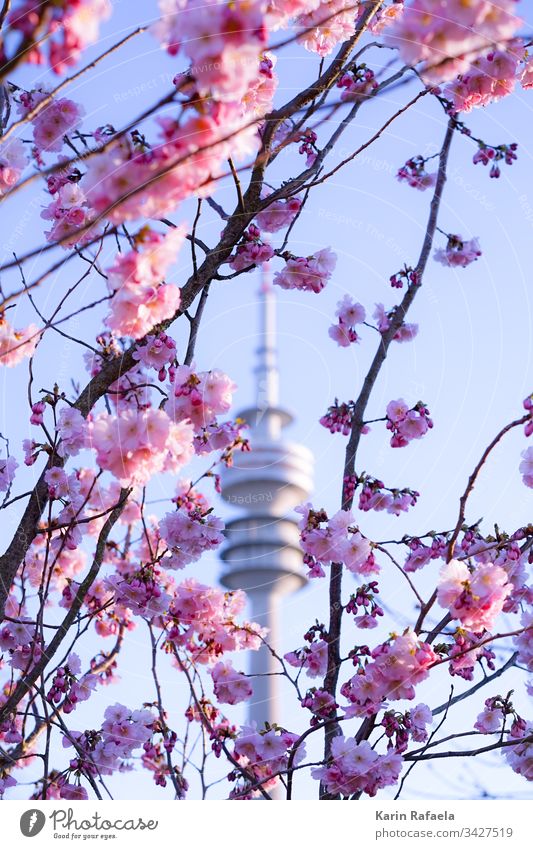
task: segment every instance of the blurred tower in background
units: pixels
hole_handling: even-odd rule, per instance
[[[269,274],[265,269],[259,294],[260,316],[259,346],[257,352],[255,405],[237,414],[248,422],[251,453],[235,453],[233,467],[224,470],[221,477],[222,497],[240,512],[240,516],[226,523],[227,540],[221,555],[225,565],[220,580],[227,589],[242,589],[247,593],[251,607],[250,614],[252,620],[270,629],[267,642],[279,651],[278,621],[282,597],[303,587],[306,583],[299,540],[299,531],[293,511],[295,506],[307,500],[312,488],[313,456],[305,446],[286,441],[281,432],[294,418],[279,403],[279,377],[277,365],[276,300]],[[254,695],[250,702],[248,719],[262,728],[265,722],[273,723],[281,718],[278,701],[278,676],[267,674],[280,671],[279,664],[265,645],[256,652],[250,652],[250,674],[256,676],[252,680]]]

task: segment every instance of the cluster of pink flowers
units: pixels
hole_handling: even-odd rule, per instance
[[[184,507],[178,509],[172,513],[167,513],[159,524],[159,532],[162,539],[171,551],[170,556],[164,558],[164,564],[167,568],[182,569],[189,563],[197,561],[205,551],[212,550],[220,546],[223,540],[224,522],[209,511],[205,515],[199,510],[188,510]]]
[[[428,173],[425,168],[426,163],[428,160],[420,155],[417,155],[408,160],[398,171],[397,176],[398,180],[407,182],[408,185],[419,190],[423,191],[435,185],[437,177],[437,173]]]
[[[267,262],[274,256],[274,252],[272,248],[269,244],[262,241],[260,230],[256,225],[252,224],[244,234],[241,241],[237,247],[235,253],[229,261],[230,267],[236,271],[250,270],[257,265],[261,265]]]
[[[358,506],[360,510],[365,511],[374,510],[378,511],[385,510],[389,513],[398,516],[402,512],[407,512],[409,508],[415,506],[420,493],[409,488],[399,489],[385,487],[382,481],[366,476],[361,493],[360,493]]]
[[[327,413],[319,419],[319,423],[333,434],[337,433],[341,433],[346,436],[350,434],[352,423],[354,402],[352,401],[339,403],[336,398],[334,404],[329,407]]]
[[[508,576],[505,570],[499,566],[489,562],[477,566],[471,571],[464,561],[452,560],[441,569],[438,587],[438,603],[449,610],[453,618],[459,619],[463,626],[477,633],[486,629],[490,630],[503,607],[505,600],[512,590],[512,586],[508,581]]]
[[[155,721],[153,714],[148,709],[132,710],[123,705],[117,703],[106,708],[101,729],[94,731],[77,732],[71,731],[68,737],[64,737],[63,744],[66,749],[76,744],[76,755],[70,762],[68,771],[78,777],[83,774],[96,775],[110,775],[115,771],[123,769],[135,750],[141,748],[151,738]],[[61,798],[87,798],[86,791],[84,796],[77,790],[75,795],[71,795],[71,791],[62,789]]]
[[[33,128],[33,139],[38,154],[56,152],[61,150],[65,143],[65,137],[80,126],[84,113],[83,107],[71,100],[66,98],[58,98],[46,103],[32,120]],[[49,97],[49,92],[42,88],[37,88],[20,95],[19,110],[25,115]]]
[[[465,3],[460,0],[447,0],[445,8],[440,0],[411,0],[389,28],[385,40],[387,44],[398,48],[403,61],[410,65],[424,62],[423,74],[427,79],[440,80],[451,77],[468,67],[468,60],[494,43],[511,39],[523,22],[515,15],[515,0],[483,0],[473,3]]]
[[[507,747],[503,750],[504,756],[515,773],[521,775],[529,781],[533,781],[533,742],[529,739],[525,739],[524,742],[519,743],[515,746],[511,746]],[[527,723],[524,729],[524,738],[530,738],[533,736],[533,723]]]
[[[519,470],[522,475],[523,483],[528,487],[533,487],[533,446],[530,446],[522,452],[521,457],[523,458],[519,466]]]
[[[392,750],[383,756],[373,749],[368,741],[356,742],[355,738],[346,738],[341,735],[334,738],[331,745],[332,757],[331,762],[323,766],[311,770],[312,777],[323,782],[329,793],[349,797],[354,794],[362,792],[374,797],[378,790],[396,783],[403,767],[403,761],[401,755]]]
[[[447,654],[449,661],[448,671],[451,676],[456,676],[471,682],[474,678],[474,666],[476,662],[480,663],[484,660],[487,665],[487,670],[495,671],[495,653],[485,645],[481,645],[482,635],[477,635],[461,626],[457,628],[453,635],[453,642],[447,646]]]
[[[508,145],[502,144],[503,145],[493,146],[480,142],[478,149],[473,158],[473,164],[481,163],[485,166],[491,164],[489,175],[492,178],[499,178],[501,174],[500,166],[496,163],[503,162],[508,165],[512,165],[517,158],[516,150],[518,146],[515,142]]]
[[[426,726],[432,722],[432,711],[427,705],[420,703],[411,710],[402,714],[391,710],[384,713],[381,723],[385,730],[385,734],[388,739],[387,749],[393,749],[399,753],[405,752],[410,738],[417,742],[425,742],[428,737]]]
[[[108,577],[104,582],[104,586],[113,593],[115,604],[128,609],[134,614],[151,619],[155,616],[167,611],[172,597],[166,592],[162,584],[160,574],[158,570],[149,565],[144,565],[137,569],[129,571],[123,567],[115,574]]]
[[[90,207],[86,197],[78,182],[66,181],[59,185],[52,201],[41,213],[41,218],[52,222],[52,228],[45,233],[48,242],[61,242],[63,247],[67,248],[76,245],[82,245],[94,238],[98,231],[99,222],[95,222],[96,212]]]
[[[527,668],[529,672],[533,672],[533,613],[529,610],[524,610],[521,617],[522,632],[512,639],[518,651],[518,655],[517,660]]]
[[[338,707],[338,705],[332,695],[323,689],[313,687],[308,689],[305,696],[301,702],[302,707],[307,708],[313,715],[310,721],[310,726],[315,726],[322,720],[330,718],[335,712]]]
[[[257,226],[266,232],[273,233],[285,228],[290,225],[300,210],[302,202],[299,197],[295,196],[287,199],[282,199],[274,201],[261,212],[256,217]],[[268,194],[263,196],[265,200],[268,199]]]
[[[392,432],[391,447],[405,447],[411,440],[422,438],[433,425],[428,409],[422,402],[418,402],[412,409],[402,398],[397,400],[389,402],[386,409],[387,429]]]
[[[106,324],[118,335],[140,339],[156,325],[175,314],[180,304],[180,290],[176,285],[163,283],[162,279],[174,261],[185,237],[185,228],[177,227],[164,236],[149,230],[142,231],[137,240],[138,249],[117,255],[114,265],[108,271],[108,288],[113,295],[110,312],[106,319]]]
[[[143,744],[142,764],[144,768],[153,773],[154,782],[156,786],[166,787],[170,770],[167,759],[174,749],[177,741],[177,735],[175,731],[161,730],[161,740],[156,742],[154,739],[148,740]],[[179,799],[184,799],[189,786],[178,767],[174,765],[173,770],[173,785],[176,789]]]
[[[377,581],[373,581],[368,584],[364,584],[357,589],[356,593],[352,594],[345,608],[347,613],[356,614],[354,618],[354,623],[357,627],[365,629],[372,629],[378,626],[378,618],[384,615],[382,608],[376,603],[375,596],[380,593]]]
[[[482,254],[477,237],[470,240],[464,240],[461,235],[448,234],[448,240],[445,248],[438,248],[434,254],[434,259],[438,262],[445,266],[452,267],[465,267],[478,259]]]
[[[386,311],[383,304],[377,303],[373,316],[377,324],[377,328],[380,333],[385,333],[389,328],[392,320],[395,315],[396,308]],[[394,335],[393,340],[401,343],[403,342],[410,341],[416,337],[418,333],[418,325],[409,323],[402,322],[402,323]]]
[[[449,84],[444,91],[445,96],[451,101],[453,112],[469,112],[476,107],[486,106],[490,103],[510,94],[513,90],[517,81],[518,64],[524,52],[518,44],[505,50],[494,50],[486,55],[476,59],[465,73],[459,75],[457,79]]]
[[[142,217],[160,219],[176,208],[178,204],[196,192],[202,195],[212,193],[214,181],[225,165],[229,156],[239,158],[256,149],[258,142],[257,127],[253,125],[239,101],[233,103],[202,100],[192,92],[190,101],[184,104],[178,118],[161,116],[156,119],[159,129],[157,137],[148,143],[138,134],[117,139],[89,161],[82,185],[90,204],[97,212],[115,223]]]
[[[242,430],[247,427],[246,423],[239,419],[225,422],[220,424],[214,423],[202,429],[198,435],[194,437],[194,447],[197,454],[201,455],[219,450],[224,451],[220,459],[227,465],[231,465],[233,451],[238,448],[243,451],[250,451],[250,445],[248,440],[242,436]]]
[[[447,542],[444,537],[435,536],[432,542],[431,546],[425,546],[417,537],[410,540],[409,545],[410,553],[405,562],[404,569],[407,572],[414,572],[423,567],[432,560],[445,556],[447,549]]]
[[[65,664],[56,670],[51,686],[47,694],[47,698],[54,703],[62,702],[62,711],[67,714],[72,712],[79,702],[88,700],[97,684],[97,677],[89,674],[79,679],[77,677],[81,670],[81,660],[75,653],[70,653]]]
[[[324,510],[314,511],[311,505],[307,504],[295,509],[303,516],[299,523],[301,546],[306,556],[305,561],[310,568],[312,577],[322,577],[324,573],[322,567],[338,561],[344,563],[347,569],[355,574],[365,575],[379,570],[375,562],[370,541],[362,536],[356,526],[353,514],[348,510],[340,510],[330,520]]]
[[[210,6],[207,16],[204,0],[160,0],[160,7],[163,17],[151,28],[154,34],[172,56],[183,50],[191,62],[191,70],[201,95],[209,95],[220,101],[237,101],[242,98],[256,74],[261,54],[267,43],[267,32],[264,13],[264,4],[255,0],[251,2],[235,4],[224,0],[218,0]]]
[[[355,102],[360,101],[369,96],[377,89],[378,85],[373,71],[364,64],[357,66],[349,72],[342,75],[337,84],[337,87],[342,88],[341,101],[346,102]]]
[[[220,703],[234,705],[250,698],[253,694],[253,689],[249,679],[245,674],[234,669],[231,662],[224,663],[219,661],[212,669],[210,673],[213,680],[215,695]]]
[[[9,456],[4,459],[0,459],[0,492],[7,492],[12,485],[15,475],[16,470],[19,464],[14,457]]]
[[[28,160],[24,143],[19,138],[14,138],[0,145],[0,196],[11,189],[17,182],[27,164]]]
[[[18,365],[23,359],[32,356],[40,336],[39,330],[36,325],[32,324],[23,329],[15,330],[0,311],[0,365],[11,367]]]
[[[143,340],[143,344],[138,346],[133,354],[133,358],[147,368],[157,369],[158,373],[158,379],[163,382],[167,376],[166,367],[175,363],[176,357],[176,345],[173,338],[162,332],[155,335],[149,335]]]
[[[390,5],[382,5],[375,13],[368,25],[369,31],[377,35],[381,35],[386,28],[387,28],[403,13],[405,0],[391,0]],[[365,9],[364,3],[360,8],[360,16],[364,15]]]
[[[273,283],[284,289],[295,289],[319,293],[329,280],[336,265],[337,257],[329,248],[325,248],[307,257],[297,257],[290,254],[285,255],[286,265],[280,272],[276,272]]]
[[[312,167],[318,154],[318,149],[316,144],[318,137],[316,133],[309,128],[307,128],[301,132],[298,139],[299,143],[298,151],[300,155],[306,155],[306,167],[308,168]]]
[[[320,2],[313,2],[305,4],[310,8],[308,12],[298,15],[295,22],[303,31],[298,40],[304,45],[306,49],[323,57],[329,55],[338,43],[342,43],[354,33],[357,3],[352,0],[320,0]]]
[[[191,578],[177,585],[167,614],[161,618],[161,627],[166,627],[168,643],[172,646],[181,647],[190,652],[196,663],[208,664],[219,661],[221,653],[242,650],[258,650],[267,631],[256,623],[244,622],[240,625],[235,619],[243,610],[246,603],[246,596],[240,591],[225,593],[213,587],[205,586]]]
[[[26,673],[30,669],[39,661],[42,655],[42,643],[36,631],[35,624],[28,620],[28,616],[24,608],[19,610],[19,606],[8,602],[7,610],[12,616],[13,620],[17,617],[17,621],[9,621],[5,622],[0,629],[0,651],[5,652],[9,659],[9,663],[12,668],[22,670]]]
[[[401,289],[406,282],[407,287],[419,285],[420,281],[420,276],[418,272],[410,266],[404,265],[404,267],[390,277],[391,287]]]
[[[80,529],[86,526],[74,524],[74,534],[69,528],[63,529],[62,534],[56,533],[50,541],[44,533],[38,534],[28,552],[25,559],[24,575],[29,585],[35,588],[39,587],[45,570],[47,570],[49,592],[63,592],[69,587],[69,601],[71,602],[79,586],[71,579],[77,574],[84,569],[86,562],[86,553],[78,547],[81,536]],[[73,508],[79,510],[81,506],[75,494],[68,506],[68,512],[74,512]]]
[[[520,81],[523,88],[527,90],[533,87],[533,60],[527,50],[524,59],[524,64],[522,67],[520,75]]]
[[[497,696],[486,699],[484,710],[478,715],[474,728],[483,734],[488,734],[501,731],[502,723],[507,717],[513,716],[512,724],[509,729],[509,733],[511,737],[519,738],[523,736],[526,729],[526,723],[523,718],[518,715],[511,702],[510,694],[506,697]]]
[[[284,659],[292,666],[299,669],[304,669],[310,678],[324,677],[327,670],[327,643],[322,639],[311,642],[309,646],[305,646],[300,649],[285,654]]]
[[[237,387],[226,374],[217,369],[206,372],[196,372],[193,367],[182,365],[175,370],[174,389],[170,396],[165,408],[175,421],[191,420],[197,434],[202,434],[203,429],[216,422],[217,415],[227,413],[232,403],[232,394]]]
[[[98,40],[100,23],[111,16],[112,8],[110,0],[59,0],[46,9],[46,18],[49,38],[44,39],[44,45],[48,45],[50,66],[55,73],[62,74],[70,66],[76,63],[84,49]],[[39,4],[32,0],[23,0],[22,5],[18,5],[8,16],[8,22],[12,30],[17,30],[26,38],[32,39],[40,20]],[[41,64],[43,60],[42,48],[38,39],[29,52],[28,61]]]
[[[359,668],[358,673],[341,686],[341,694],[351,702],[345,712],[346,717],[376,714],[388,699],[392,701],[403,699],[411,700],[415,698],[415,686],[428,677],[430,668],[439,658],[428,643],[421,642],[412,629],[408,629],[402,635],[394,637],[391,642],[378,645],[371,653],[372,661],[365,666]]]
[[[73,456],[77,455],[81,449],[85,446],[87,426],[86,421],[78,409],[74,407],[64,407],[60,412],[57,421],[57,433],[60,439],[57,449],[57,453],[62,457]]]
[[[420,703],[410,710],[406,715],[410,722],[410,731],[412,739],[416,742],[424,742],[428,739],[428,734],[426,726],[432,724],[433,718],[431,709],[425,703]]]
[[[278,83],[277,75],[273,71],[277,58],[274,54],[265,51],[260,56],[258,62],[257,73],[249,82],[248,87],[241,100],[241,104],[245,114],[251,117],[263,118],[271,110],[274,96]]]
[[[254,722],[251,726],[243,726],[235,741],[234,750],[235,757],[243,768],[266,790],[272,789],[278,782],[277,774],[286,771],[290,754],[299,736],[284,729],[271,728],[259,732]],[[249,799],[257,795],[258,791],[251,788],[246,779],[243,784],[236,786],[231,794],[231,798],[238,799]],[[302,743],[297,749],[292,762],[295,767],[305,759],[305,747]],[[230,779],[238,779],[241,775],[237,770],[230,774]]]
[[[163,410],[130,408],[125,410],[118,416],[102,413],[93,418],[88,424],[87,441],[88,446],[96,451],[96,460],[100,467],[109,471],[124,485],[134,484],[143,485],[155,474],[162,471],[176,471],[188,462],[194,453],[193,444],[193,428],[189,422],[174,423]]]
[[[353,300],[349,295],[345,295],[342,300],[337,303],[337,309],[335,313],[338,319],[338,323],[330,326],[328,333],[331,338],[341,347],[348,347],[351,343],[359,341],[359,337],[355,329],[356,325],[365,323],[366,313],[363,305]]]

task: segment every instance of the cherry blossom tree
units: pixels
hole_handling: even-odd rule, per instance
[[[385,361],[419,332],[409,313],[435,261],[462,274],[482,255],[484,234],[447,232],[440,216],[454,146],[470,146],[472,159],[496,179],[517,157],[516,141],[477,138],[468,123],[472,113],[533,84],[527,25],[516,0],[215,0],[160,0],[152,25],[138,27],[133,4],[130,31],[98,53],[100,29],[113,13],[112,0],[7,0],[2,4],[0,186],[5,231],[11,228],[15,197],[34,198],[43,220],[38,246],[3,259],[0,295],[0,366],[18,370],[18,389],[34,436],[23,441],[8,417],[2,422],[1,482],[4,544],[0,563],[0,798],[8,799],[30,770],[28,796],[37,799],[103,798],[107,776],[131,768],[151,773],[154,784],[183,799],[196,775],[206,795],[213,760],[233,799],[269,798],[274,788],[291,800],[300,775],[310,776],[321,799],[339,799],[402,790],[405,778],[419,762],[497,751],[509,770],[533,780],[533,720],[519,714],[510,691],[500,691],[498,679],[511,668],[521,689],[533,667],[533,593],[526,574],[532,560],[533,526],[489,529],[471,515],[469,499],[498,445],[512,429],[524,431],[523,457],[516,462],[526,487],[533,487],[533,395],[520,398],[467,477],[454,524],[439,533],[418,527],[398,540],[381,541],[364,530],[368,510],[400,515],[416,507],[419,492],[361,469],[360,446],[372,426],[390,432],[391,449],[428,437],[434,423],[425,401],[394,396],[372,420],[368,411]],[[291,236],[315,192],[406,119],[422,97],[433,105],[437,153],[421,153],[413,136],[411,158],[397,164],[397,180],[427,198],[423,237],[414,264],[390,269],[390,304],[359,303],[347,283],[323,345],[366,346],[375,353],[352,399],[327,398],[320,423],[346,444],[336,509],[325,509],[319,500],[299,507],[303,562],[329,603],[329,622],[302,623],[302,642],[284,655],[271,645],[299,712],[295,726],[238,727],[231,707],[252,698],[254,679],[245,673],[245,654],[270,641],[265,629],[244,617],[245,595],[204,584],[199,564],[203,554],[221,546],[225,530],[208,493],[219,490],[219,469],[249,447],[245,422],[232,417],[234,380],[194,358],[209,290],[270,263],[274,285],[316,299],[335,275],[337,256],[326,244],[304,257],[291,252]],[[95,120],[71,92],[133,40],[156,42],[173,59],[175,74],[166,93],[120,126]],[[112,695],[124,645],[141,628],[152,650],[146,690],[133,705],[118,704]],[[347,140],[371,103],[399,91],[403,103],[357,147]],[[392,569],[402,578],[417,610],[408,627],[400,628],[388,610],[386,573]],[[71,341],[76,352],[67,377],[39,358],[45,341],[56,333]],[[449,734],[439,731],[451,707],[466,699],[481,699],[477,721]],[[307,51],[308,81],[287,100],[279,81],[290,74],[289,49]],[[159,671],[168,664],[188,693],[188,707],[178,715],[172,708]],[[198,232],[206,209],[218,217],[219,238],[207,245]],[[156,515],[147,505],[150,486],[166,474],[165,497]],[[431,592],[419,589],[418,575],[436,561]],[[422,702],[416,691],[425,680],[435,680],[433,704]],[[93,729],[79,726],[76,710],[90,700]],[[69,288],[54,289],[57,269],[68,269]],[[219,193],[231,185],[234,208],[226,210]],[[33,378],[43,365],[50,377],[43,388]],[[174,272],[178,255],[190,265],[187,275]],[[318,739],[322,748],[318,760],[305,752]],[[468,750],[454,740],[466,736]],[[190,466],[202,468],[193,481]]]

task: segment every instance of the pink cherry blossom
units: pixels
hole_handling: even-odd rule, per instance
[[[151,231],[143,233],[139,243],[139,250],[134,250],[117,256],[114,264],[108,271],[108,288],[113,295],[110,312],[106,319],[107,325],[119,335],[128,336],[138,339],[144,336],[156,325],[175,314],[180,305],[180,291],[174,284],[164,284],[163,278],[175,259],[184,239],[185,227],[175,227],[165,237]]]
[[[474,61],[467,72],[459,75],[457,79],[446,87],[445,94],[452,102],[454,112],[470,112],[472,108],[484,106],[505,96],[512,92],[517,81],[518,63],[522,56],[523,51],[517,43],[506,50],[496,50]]]
[[[402,398],[398,400],[390,402],[386,409],[387,427],[393,434],[390,443],[392,447],[405,447],[411,440],[422,438],[433,425],[428,409],[421,401],[410,409]]]
[[[86,422],[80,411],[73,407],[64,407],[59,413],[57,425],[57,431],[60,441],[56,452],[62,457],[73,456],[77,455],[84,446],[86,433]]]
[[[525,741],[503,749],[504,756],[514,772],[521,775],[529,781],[533,781],[533,744],[529,739],[533,732],[533,723],[526,723],[523,734]]]
[[[5,192],[10,190],[17,182],[28,162],[25,145],[19,138],[14,138],[0,145],[0,196]]]
[[[426,726],[431,724],[433,720],[432,712],[428,705],[421,703],[409,710],[409,716],[411,723],[411,738],[417,742],[424,742],[428,739],[428,734]]]
[[[529,487],[533,487],[533,446],[531,446],[523,451],[521,455],[523,459],[519,465],[519,470],[523,477],[522,478],[525,485]]]
[[[229,261],[230,267],[236,271],[250,270],[255,266],[259,266],[267,262],[274,256],[274,252],[270,245],[262,241],[260,232],[257,226],[251,225],[244,234],[241,241],[237,247],[235,255]]]
[[[147,482],[153,474],[167,469],[175,471],[188,462],[194,451],[192,442],[193,436],[192,424],[185,422],[175,424],[163,410],[150,409],[138,410],[132,408],[124,411],[119,417],[105,413],[101,413],[89,422],[87,436],[88,446],[96,449],[96,459],[101,468],[107,469],[124,485],[135,483],[141,485]]]
[[[332,325],[329,329],[329,336],[335,340],[340,347],[347,347],[353,342],[359,341],[359,338],[355,330],[355,326],[365,322],[366,314],[364,307],[359,303],[354,301],[349,295],[345,295],[342,300],[338,302],[337,309],[335,314],[338,318],[338,324]]]
[[[284,655],[285,660],[292,666],[305,669],[309,677],[313,678],[318,677],[324,677],[327,670],[327,644],[323,639],[317,642],[313,642],[309,647],[305,647],[295,652],[290,652]]]
[[[437,601],[443,608],[448,608],[453,618],[458,618],[465,627],[476,632],[492,628],[495,620],[502,609],[506,598],[512,590],[512,586],[508,581],[507,573],[499,566],[489,563],[481,564],[471,572],[464,561],[452,560],[441,569],[438,591]]]
[[[503,717],[501,711],[485,708],[477,717],[474,728],[484,734],[488,734],[500,731]]]
[[[276,272],[273,283],[285,289],[298,289],[318,293],[323,289],[329,279],[336,265],[336,256],[328,247],[308,257],[296,257],[291,255],[287,258],[285,268],[280,272]]]
[[[194,654],[195,662],[202,664],[211,663],[220,659],[221,651],[256,650],[260,648],[267,631],[256,623],[243,622],[241,625],[235,618],[241,613],[246,601],[243,592],[225,593],[212,587],[205,586],[190,578],[177,585],[168,612],[161,620],[167,627],[168,640],[172,644],[186,648]]]
[[[401,181],[405,181],[408,185],[419,190],[424,191],[428,188],[432,187],[436,184],[437,173],[428,173],[425,169],[426,160],[420,156],[415,156],[408,160],[399,170],[397,174],[397,179]]]
[[[206,372],[197,372],[190,366],[180,366],[175,370],[174,387],[165,408],[175,421],[190,420],[193,424],[196,432],[201,434],[203,429],[216,422],[216,415],[228,413],[232,400],[232,395],[237,387],[225,373],[217,369]]]
[[[77,182],[67,182],[59,186],[58,191],[54,195],[54,199],[41,213],[41,217],[52,222],[52,228],[45,234],[48,242],[61,241],[63,248],[71,247],[77,244],[82,245],[95,237],[100,228],[98,221],[91,227],[96,218],[96,212],[90,207],[85,194]]]
[[[459,235],[449,234],[446,248],[440,248],[435,251],[434,256],[435,260],[445,266],[452,267],[465,267],[478,259],[481,255],[481,251],[478,239],[465,240]]]
[[[51,69],[58,74],[63,74],[68,67],[76,63],[87,46],[96,42],[99,35],[100,22],[106,20],[111,15],[112,7],[110,0],[70,0],[70,2],[54,3],[47,13],[52,18],[49,24],[48,38],[44,40],[44,46],[49,48],[49,58]],[[8,16],[11,28],[19,31],[31,41],[33,36],[39,37],[34,31],[39,24],[41,17],[37,14],[34,0],[24,0]],[[29,53],[28,61],[42,63],[43,57],[42,48],[38,41]]]
[[[306,14],[299,15],[296,19],[296,24],[304,30],[299,39],[307,50],[317,53],[323,57],[329,55],[337,44],[344,42],[353,34],[355,28],[356,4],[351,0],[322,0],[318,5]]]
[[[215,694],[220,703],[233,705],[248,699],[253,695],[253,690],[250,681],[246,675],[235,670],[230,662],[224,663],[220,662],[215,665],[211,671],[211,675],[213,680]]]
[[[346,102],[357,102],[362,100],[372,94],[378,87],[373,71],[363,64],[342,75],[337,84],[338,87],[343,89],[341,96],[341,101]]]
[[[355,739],[336,735],[331,744],[332,759],[330,763],[311,770],[312,776],[324,783],[329,793],[342,795],[348,798],[353,794],[363,791],[371,796],[375,795],[377,790],[396,783],[403,765],[402,757],[397,752],[390,752],[385,755],[381,755],[373,749],[367,740],[357,743]]]
[[[11,367],[18,365],[24,358],[32,356],[40,337],[39,331],[36,325],[32,324],[23,329],[15,330],[0,312],[0,365]]]
[[[172,56],[182,50],[189,58],[199,91],[203,94],[209,94],[219,100],[238,101],[244,94],[255,73],[261,51],[266,45],[267,36],[263,4],[254,0],[250,3],[236,4],[220,0],[212,4],[207,16],[203,0],[191,0],[185,5],[179,0],[160,0],[160,9],[164,16],[151,28],[154,34]]]
[[[342,686],[341,693],[349,700],[350,704],[346,711],[347,716],[363,716],[377,712],[386,700],[414,699],[416,685],[429,676],[429,668],[438,658],[432,648],[420,640],[410,628],[400,636],[395,636],[392,642],[378,646],[372,653],[373,660]]]
[[[447,0],[445,8],[439,0],[411,0],[386,31],[385,42],[399,49],[402,60],[408,64],[423,63],[424,78],[435,80],[448,79],[468,68],[468,59],[472,60],[476,55],[496,42],[509,40],[521,26],[521,20],[515,15],[516,5],[512,0],[502,0],[465,3],[460,0]]]
[[[269,233],[274,233],[289,226],[298,213],[301,207],[301,200],[296,196],[286,199],[282,199],[274,201],[256,216],[256,222],[259,229]],[[268,194],[265,198],[268,199]]]
[[[16,470],[19,465],[15,458],[10,456],[5,459],[0,458],[0,492],[4,492],[8,491],[14,479]]]
[[[528,56],[523,66],[520,70],[520,77],[519,75],[520,82],[523,88],[527,90],[533,88],[533,59],[529,56]]]
[[[39,151],[47,152],[60,151],[64,144],[64,137],[79,127],[84,113],[83,108],[68,98],[62,98],[57,100],[53,100],[43,108],[33,120],[33,133],[35,145]]]
[[[169,568],[180,569],[189,563],[198,560],[204,551],[218,548],[223,540],[224,522],[209,512],[203,516],[200,511],[191,511],[184,508],[180,508],[174,512],[166,514],[160,523],[159,530],[161,537],[171,551],[171,556],[162,562]]]

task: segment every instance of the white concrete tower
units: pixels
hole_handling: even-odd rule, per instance
[[[279,651],[278,621],[282,597],[301,588],[306,583],[294,506],[307,500],[312,488],[313,456],[307,447],[283,440],[282,429],[293,420],[291,414],[279,405],[279,378],[277,364],[275,295],[268,271],[264,271],[259,297],[261,323],[257,353],[255,405],[238,414],[248,422],[251,452],[235,454],[233,467],[222,470],[222,497],[242,514],[226,524],[227,541],[221,555],[225,567],[220,581],[229,589],[242,589],[247,593],[251,607],[250,618],[269,629],[268,643]],[[250,674],[257,676],[252,679],[254,695],[249,704],[249,720],[257,722],[258,728],[281,719],[278,700],[278,676],[267,674],[280,671],[279,664],[264,645],[259,651],[250,653]]]

